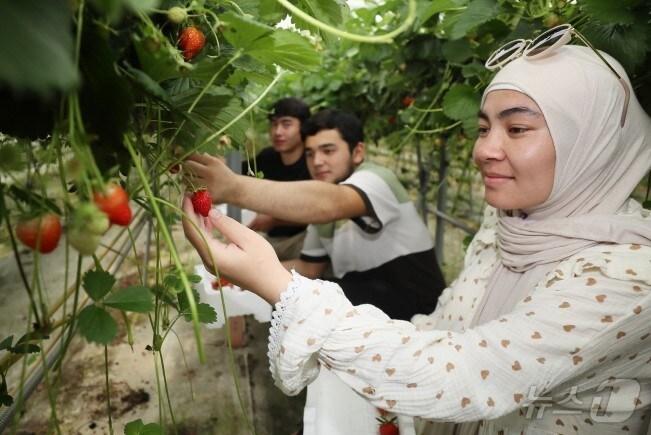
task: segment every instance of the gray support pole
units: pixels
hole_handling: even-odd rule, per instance
[[[447,198],[447,172],[448,166],[446,145],[447,147],[447,141],[445,138],[439,150],[440,163],[439,161],[439,185],[437,195],[437,205],[436,207],[438,212],[445,213]],[[435,238],[435,251],[439,265],[442,265],[444,261],[444,229],[445,221],[437,212]]]

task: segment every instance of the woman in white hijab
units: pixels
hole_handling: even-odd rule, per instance
[[[352,306],[338,286],[327,282],[310,280],[283,269],[268,244],[254,233],[230,219],[213,212],[205,219],[195,215],[187,198],[183,207],[204,233],[201,237],[189,220],[184,220],[185,233],[210,268],[215,263],[230,280],[261,295],[276,307],[270,333],[269,353],[272,376],[286,394],[297,394],[323,369],[331,372],[375,406],[399,414],[421,417],[421,433],[445,433],[439,422],[458,422],[455,433],[512,434],[588,433],[592,434],[647,433],[651,408],[651,213],[627,197],[651,167],[651,122],[632,93],[625,72],[616,61],[589,48],[570,45],[548,47],[543,40],[544,56],[511,46],[497,56],[497,64],[504,65],[484,93],[474,158],[483,176],[488,206],[482,226],[467,251],[464,270],[443,294],[434,313],[414,318],[412,323],[392,320],[370,305]],[[215,227],[232,243],[225,245],[208,234]]]

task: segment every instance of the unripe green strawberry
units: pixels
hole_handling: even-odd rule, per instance
[[[81,255],[93,255],[101,241],[102,236],[100,235],[90,233],[79,228],[72,228],[67,230],[66,235],[67,235],[67,239],[71,246],[77,250]]]
[[[73,216],[71,224],[76,228],[85,229],[89,232],[97,235],[101,235],[108,230],[110,224],[108,216],[97,207],[94,203],[85,202],[78,205],[73,213]]]
[[[96,204],[88,202],[83,202],[76,207],[68,224],[66,231],[67,240],[73,247],[83,255],[92,255],[100,243],[103,235],[108,229],[110,224],[109,219],[105,213],[101,211]]]
[[[167,15],[169,21],[176,24],[179,24],[183,22],[187,19],[187,13],[186,9],[176,6],[174,6],[168,10]]]

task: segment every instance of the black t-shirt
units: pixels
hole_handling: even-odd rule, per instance
[[[371,304],[381,309],[393,319],[408,320],[415,314],[429,314],[434,311],[439,297],[446,285],[442,272],[437,262],[434,249],[399,257],[373,269],[361,272],[348,272],[340,279],[334,279],[342,288],[346,296],[354,305],[365,304]]]
[[[262,171],[265,179],[277,181],[294,181],[307,180],[311,179],[306,163],[304,154],[294,163],[290,165],[284,165],[281,158],[280,154],[270,147],[262,150],[256,157],[255,166],[253,161],[249,162],[252,170]],[[278,226],[269,230],[268,235],[271,237],[289,237],[304,231],[306,227],[304,224],[300,226]],[[248,168],[247,162],[242,162],[242,174],[247,174]]]

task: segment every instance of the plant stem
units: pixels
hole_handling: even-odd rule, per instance
[[[173,333],[177,340],[180,348],[184,364],[184,366],[188,374],[188,379],[190,390],[191,399],[194,400],[195,396],[194,394],[193,387],[192,377],[190,376],[190,372],[183,346],[179,336],[178,335],[175,331],[170,328],[170,331]]]
[[[170,397],[168,384],[166,374],[164,362],[162,354],[162,349],[158,354],[160,361],[163,378],[163,383],[166,396],[171,419],[175,435],[178,434],[178,431],[172,405],[171,399]]]
[[[104,351],[105,381],[107,402],[108,422],[110,435],[113,435],[112,414],[110,396],[109,371],[108,373],[108,346],[104,344]]]
[[[83,256],[78,253],[77,269],[76,273],[75,290],[73,302],[72,315],[68,330],[69,331],[65,339],[66,340],[63,346],[60,357],[55,366],[55,368],[60,368],[63,362],[65,355],[74,335],[75,329],[75,321],[77,316],[77,312],[80,288],[81,286],[81,273]]]
[[[35,319],[37,325],[41,326],[41,322],[38,311],[31,288],[27,280],[27,279],[20,256],[18,248],[12,229],[8,211],[5,214],[5,222],[11,243],[14,256],[18,267],[19,273],[25,289],[26,290]],[[3,197],[0,201],[4,201],[4,189],[0,189],[0,193]]]
[[[220,300],[224,317],[224,322],[226,339],[229,356],[229,365],[233,378],[237,396],[244,418],[253,434],[255,434],[255,429],[253,424],[249,421],[242,397],[239,384],[238,377],[236,370],[235,360],[232,348],[230,329],[224,295],[220,285]],[[220,277],[216,262],[212,251],[209,247],[208,241],[201,230],[183,210],[161,198],[155,198],[155,200],[171,208],[181,214],[193,227],[197,232],[210,253],[210,258],[215,276],[219,279]]]
[[[16,405],[12,423],[12,428],[11,435],[15,435],[18,427],[18,423],[20,419],[21,415],[21,409],[23,406],[23,394],[27,364],[27,358],[23,358],[20,377],[18,392],[18,396],[16,400]],[[28,310],[28,317],[27,322],[29,326],[31,322],[31,311]],[[28,325],[27,332],[29,334],[30,328]]]
[[[198,316],[197,305],[193,295],[191,286],[179,257],[173,240],[166,225],[164,219],[153,194],[151,188],[129,137],[126,135],[124,139],[136,169],[158,222],[162,234],[167,244],[184,287],[188,302],[192,315],[195,337],[197,342],[197,346],[200,362],[205,363],[205,354],[201,337],[200,326]]]

